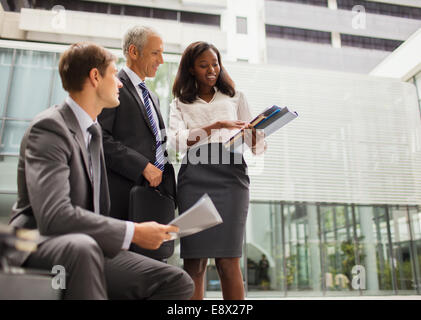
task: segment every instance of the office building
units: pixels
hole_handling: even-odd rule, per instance
[[[58,56],[70,42],[85,40],[95,41],[112,49],[120,58],[119,67],[124,63],[120,48],[121,35],[130,25],[143,24],[155,27],[164,37],[166,63],[160,67],[157,77],[149,80],[149,84],[160,97],[163,114],[167,121],[172,84],[182,49],[194,40],[211,41],[221,50],[227,70],[248,99],[254,115],[272,104],[287,105],[299,113],[299,117],[268,139],[268,149],[263,158],[247,155],[251,180],[251,200],[244,247],[243,268],[248,297],[280,298],[288,296],[421,295],[421,138],[419,74],[420,59],[404,55],[420,48],[412,41],[419,38],[421,0],[365,1],[298,1],[172,0],[144,1],[117,0],[108,1],[1,1],[0,24],[0,218],[5,222],[16,197],[16,165],[20,140],[29,121],[39,112],[52,104],[61,102],[65,96],[57,72]],[[207,297],[220,297],[220,285],[212,262],[208,268]],[[367,29],[352,29],[353,6],[364,3]],[[263,254],[268,261],[268,268],[258,267]],[[176,254],[170,263],[182,264]],[[400,51],[403,55],[399,62],[393,62]]]

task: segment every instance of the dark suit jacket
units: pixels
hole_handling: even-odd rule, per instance
[[[154,164],[156,153],[156,141],[143,104],[130,79],[123,69],[117,74],[123,86],[120,90],[120,105],[116,108],[103,110],[98,119],[103,130],[103,140],[105,159],[107,168],[111,201],[111,216],[124,220],[128,219],[129,199],[130,190],[135,185],[143,185],[147,182],[142,173],[148,163]],[[158,188],[165,194],[175,198],[176,192],[174,168],[171,164],[166,162],[162,183]],[[151,92],[152,100],[158,116],[164,148],[167,140],[164,122],[159,107],[159,101],[156,95]],[[165,157],[167,153],[165,149]]]
[[[101,156],[101,182],[100,215],[93,213],[93,189],[89,175],[89,158],[82,132],[76,117],[73,112],[67,104],[63,104],[45,110],[34,119],[26,131],[21,143],[20,154],[18,165],[18,199],[14,206],[10,224],[16,227],[33,229],[37,228],[42,236],[39,243],[53,236],[74,233],[82,233],[91,236],[102,249],[105,256],[112,257],[121,251],[126,230],[125,222],[108,217],[110,204],[103,152]],[[10,257],[13,263],[22,264],[28,255],[17,254]]]

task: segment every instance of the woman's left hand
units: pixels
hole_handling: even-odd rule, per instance
[[[258,154],[262,153],[265,149],[265,142],[264,138],[265,138],[264,130],[254,128],[251,124],[248,124],[245,128],[245,142],[246,142],[248,146],[252,148],[253,153]]]

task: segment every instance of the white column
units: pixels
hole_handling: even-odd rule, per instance
[[[317,209],[316,205],[308,204],[307,207],[309,238],[309,247],[311,272],[311,276],[313,288],[314,291],[322,291],[321,283],[322,275],[321,276],[320,253],[320,244],[318,236],[318,228]]]
[[[336,0],[328,0],[328,8],[333,9],[331,10],[336,10],[338,9],[337,2]]]
[[[365,263],[361,262],[364,265],[366,274],[366,289],[372,291],[378,291],[379,287],[377,271],[376,254],[376,241],[374,225],[373,218],[373,207],[359,207],[360,217],[360,222],[361,232],[364,237],[362,241],[364,249],[365,259],[364,258]]]

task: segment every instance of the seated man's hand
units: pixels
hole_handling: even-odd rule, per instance
[[[150,163],[148,163],[144,170],[142,174],[149,183],[151,187],[157,187],[162,181],[162,176],[163,172],[161,170]]]
[[[152,222],[135,223],[135,228],[134,235],[132,241],[135,244],[145,249],[154,250],[158,249],[165,240],[170,240],[171,238],[170,232],[179,232],[179,228],[175,226],[170,225],[165,225],[157,223],[158,222],[150,221]]]

